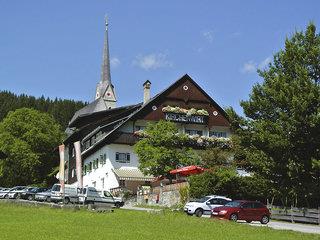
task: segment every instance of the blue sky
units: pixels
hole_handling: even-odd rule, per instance
[[[142,83],[148,79],[152,82],[152,94],[154,95],[168,86],[183,75],[187,73],[205,89],[222,107],[233,106],[237,112],[242,113],[239,101],[248,98],[252,85],[261,80],[255,71],[257,67],[263,68],[272,59],[272,55],[283,47],[286,36],[290,36],[296,30],[303,30],[311,20],[320,27],[320,1],[271,0],[267,1],[184,1],[180,0],[144,1],[70,0],[66,1],[58,0],[51,1],[41,0],[17,1],[0,0],[0,90],[9,90],[19,94],[24,93],[37,96],[56,97],[88,101],[92,101],[95,95],[95,87],[100,78],[105,13],[109,18],[109,37],[112,66],[111,71],[113,84],[115,85],[119,106],[142,101]]]

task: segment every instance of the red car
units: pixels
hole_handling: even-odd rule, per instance
[[[259,202],[255,201],[236,200],[238,201],[232,201],[221,207],[214,208],[211,213],[211,217],[216,218],[228,219],[233,221],[235,222],[238,220],[244,220],[249,223],[253,221],[259,221],[263,224],[267,224],[269,222],[270,216],[270,212],[266,206]]]

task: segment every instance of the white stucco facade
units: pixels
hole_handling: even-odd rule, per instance
[[[95,187],[99,189],[108,189],[115,188],[119,187],[119,182],[113,170],[113,169],[126,168],[138,168],[138,160],[137,155],[133,152],[133,147],[129,145],[117,144],[111,144],[103,147],[96,151],[91,155],[83,159],[83,166],[88,165],[95,160],[99,159],[98,167],[96,169],[92,168],[92,170],[83,175],[83,186],[90,186]],[[116,160],[116,153],[125,153],[130,155],[130,161],[127,163],[121,163]],[[101,163],[100,160],[104,153],[106,157],[105,163]]]

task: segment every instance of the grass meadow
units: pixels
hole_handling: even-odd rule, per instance
[[[274,240],[315,239],[320,240],[319,235],[307,234],[297,232],[276,230],[266,227],[255,227],[245,224],[241,224],[204,218],[189,217],[182,213],[175,213],[167,211],[163,213],[159,214],[145,212],[117,209],[112,213],[97,213],[80,210],[75,211],[71,210],[54,209],[47,207],[21,206],[8,203],[0,203],[0,239],[3,240],[9,239],[18,240],[44,239],[48,240],[55,239],[75,239],[80,240],[84,239],[89,240],[110,239],[114,240],[147,239],[161,240],[178,239],[185,240],[192,239],[243,240],[258,240],[270,239]]]

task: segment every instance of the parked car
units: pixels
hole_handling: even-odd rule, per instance
[[[31,201],[35,199],[35,195],[38,193],[47,191],[49,189],[45,188],[33,187],[34,188],[29,188],[25,191],[21,193],[21,198],[27,200]]]
[[[15,189],[9,191],[8,195],[7,193],[7,198],[12,199],[19,199],[21,198],[21,194],[27,190],[33,188],[31,187],[22,186],[18,186],[16,187],[15,188]]]
[[[62,191],[61,185],[59,184],[54,184],[51,190],[51,199],[50,197],[51,202],[64,202],[65,204],[72,203],[78,203],[79,201],[78,194],[78,190],[76,186],[65,184],[64,193]],[[63,193],[64,195],[64,200],[63,197]]]
[[[255,201],[251,201],[239,200],[237,201],[233,201],[228,203],[224,206],[215,208],[212,210],[211,217],[218,218],[227,219],[231,220],[235,222],[238,220],[244,220],[249,223],[253,221],[259,221],[263,224],[267,224],[269,222],[270,216],[270,212],[268,208],[262,203]]]
[[[216,207],[222,206],[226,204],[227,203],[232,201],[231,199],[223,196],[211,195],[210,196],[206,196],[200,199],[189,202],[184,206],[184,211],[189,215],[193,215],[194,213],[197,217],[201,217],[203,214],[207,214],[206,213],[210,215],[212,209]]]
[[[11,188],[2,188],[4,187],[0,188],[0,192],[4,192],[9,190]]]
[[[87,204],[91,204],[96,202],[99,203],[106,203],[114,205],[115,203],[114,199],[111,193],[107,191],[100,191],[93,187],[86,187],[79,189],[79,195],[78,193],[79,199],[79,203]]]
[[[2,198],[6,198],[7,195],[10,190],[11,189],[2,189],[0,192],[0,200]]]
[[[42,202],[47,201],[45,202],[50,202],[51,200],[51,189],[48,190],[43,192],[39,192],[35,194],[34,199],[34,200]]]
[[[3,198],[9,198],[9,194],[18,192],[25,188],[25,186],[17,186],[15,187],[1,191],[0,194],[0,199]]]
[[[119,197],[112,197],[114,198],[115,206],[117,208],[119,208],[125,205],[124,204],[123,198]]]

